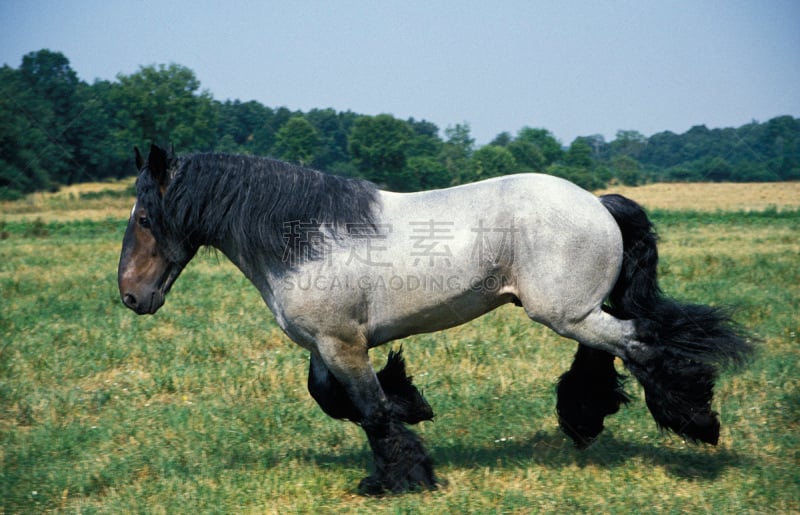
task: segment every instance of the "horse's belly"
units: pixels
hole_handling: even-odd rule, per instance
[[[386,342],[415,334],[437,331],[463,324],[513,300],[513,295],[499,291],[487,292],[480,283],[470,284],[452,276],[448,285],[448,278],[443,281],[438,278],[420,279],[421,283],[415,291],[407,291],[381,296],[381,301],[371,306],[371,315],[368,340],[371,346],[376,346]]]
[[[462,324],[515,299],[512,281],[503,274],[489,274],[449,267],[425,269],[394,267],[378,271],[369,267],[344,268],[319,266],[306,269],[286,278],[279,287],[281,320],[287,321],[287,326],[282,328],[298,343],[305,346],[314,345],[314,340],[323,335],[339,337],[357,335],[373,346],[414,334],[436,331]]]

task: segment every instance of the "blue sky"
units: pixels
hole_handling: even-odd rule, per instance
[[[215,99],[256,100],[268,106],[304,110],[328,107],[365,114],[384,113],[432,121],[442,129],[466,121],[480,145],[504,130],[513,134],[525,126],[548,128],[565,145],[580,135],[602,134],[610,141],[619,129],[636,130],[648,135],[665,130],[681,133],[698,124],[719,127],[735,126],[784,114],[800,116],[800,2],[795,0],[639,1],[470,1],[256,1],[0,0],[0,62],[16,68],[25,53],[45,48],[62,52],[82,79],[90,82],[136,72],[141,65],[177,63],[189,67]]]

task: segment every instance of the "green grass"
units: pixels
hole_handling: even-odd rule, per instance
[[[116,266],[124,225],[116,221],[10,221],[1,225],[0,256],[0,512],[157,513],[429,512],[433,513],[620,512],[800,512],[800,341],[799,211],[757,213],[656,211],[653,215],[662,235],[662,287],[685,301],[737,305],[737,319],[764,340],[753,364],[741,373],[724,375],[717,387],[716,405],[724,430],[718,448],[692,446],[656,430],[637,385],[628,383],[636,401],[608,420],[606,431],[591,449],[578,452],[556,427],[554,382],[569,365],[576,345],[527,320],[518,308],[507,307],[451,331],[409,338],[404,344],[410,371],[437,413],[436,421],[418,426],[446,484],[438,491],[374,499],[355,496],[354,489],[372,460],[360,428],[325,417],[305,391],[308,355],[282,335],[254,288],[220,255],[202,252],[186,270],[158,315],[139,318],[120,304],[116,284]],[[373,351],[376,365],[385,360],[388,347]]]

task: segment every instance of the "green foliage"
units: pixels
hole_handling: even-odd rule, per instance
[[[515,159],[521,171],[538,172],[542,172],[546,165],[546,159],[540,148],[534,143],[525,140],[515,139],[506,146]]]
[[[200,92],[200,84],[192,71],[178,64],[146,66],[130,76],[118,75],[118,82],[110,91],[111,100],[121,112],[115,135],[118,140],[134,142],[143,147],[150,141],[168,142],[185,151],[211,150],[215,141],[216,111],[213,106],[212,99],[208,92]]]
[[[530,143],[537,147],[544,158],[544,165],[548,166],[561,160],[564,153],[558,140],[546,129],[537,129],[526,127],[518,131],[517,140]]]
[[[254,101],[244,102],[228,100],[224,102],[214,102],[217,113],[217,129],[216,136],[217,144],[214,150],[235,153],[254,153],[253,148],[260,147],[268,149],[274,144],[274,129],[265,131],[265,127],[269,127],[275,114],[273,110]],[[266,137],[267,142],[261,141]]]
[[[454,178],[454,182],[458,183],[462,182],[462,176],[468,173],[468,168],[475,146],[475,142],[470,133],[470,126],[465,123],[445,128],[446,140],[442,146],[440,154],[440,158],[443,163],[448,174]]]
[[[592,150],[590,146],[580,139],[576,139],[570,146],[564,156],[564,162],[567,166],[583,168],[587,169],[593,167]]]
[[[657,170],[656,178],[666,179],[715,181],[728,180],[745,182],[754,181],[795,180],[800,170],[800,120],[789,116],[780,116],[762,124],[754,122],[738,128],[712,129],[702,126],[695,126],[683,135],[666,132],[653,135],[633,156],[645,167]]]
[[[647,138],[637,131],[631,130],[619,130],[614,141],[609,145],[613,155],[619,155],[633,158],[637,158],[641,153],[647,144]]]
[[[287,161],[297,163],[301,165],[310,165],[318,148],[320,147],[320,138],[314,126],[304,118],[300,116],[296,116],[289,119],[277,132],[276,137],[275,149],[277,157]]]
[[[131,75],[119,75],[115,81],[97,81],[91,85],[80,81],[63,54],[47,49],[25,55],[18,69],[0,67],[0,199],[15,199],[34,191],[55,190],[61,185],[132,175],[132,146],[147,147],[150,143],[173,144],[178,152],[213,151],[271,156],[336,173],[366,178],[397,192],[453,185],[488,177],[519,172],[544,172],[574,178],[584,187],[602,187],[609,181],[632,185],[656,181],[765,181],[800,180],[800,119],[782,115],[763,123],[754,122],[738,128],[710,129],[700,124],[681,135],[663,131],[648,138],[635,130],[620,130],[609,144],[600,135],[578,137],[566,149],[547,129],[524,127],[515,135],[502,131],[490,144],[478,149],[467,122],[445,128],[441,137],[438,126],[425,120],[399,120],[390,115],[369,116],[318,108],[304,113],[283,107],[271,108],[254,101],[214,100],[190,69],[176,64],[144,66]]]
[[[629,156],[625,155],[619,155],[612,158],[610,162],[610,166],[612,170],[612,174],[616,177],[621,184],[629,186],[635,186],[641,184],[643,181],[641,166],[636,160]]]
[[[354,123],[349,135],[349,149],[355,163],[363,177],[394,190],[404,190],[404,182],[401,173],[405,167],[408,151],[411,143],[414,138],[414,133],[408,124],[387,114],[383,114],[372,117],[363,116]]]
[[[303,116],[315,127],[320,139],[321,146],[316,152],[313,164],[318,169],[331,171],[335,168],[354,170],[355,168],[348,150],[348,136],[353,125],[359,116],[351,112],[337,112],[332,109],[313,109]]]
[[[3,100],[0,104],[0,198],[11,199],[32,191],[52,188],[51,175],[67,174],[65,163],[69,163],[71,156],[68,145],[63,139],[64,128],[59,126],[62,122],[56,111],[57,107],[64,111],[64,101],[59,101],[57,106],[52,99],[53,94],[74,95],[75,82],[73,74],[65,73],[65,62],[47,51],[26,55],[19,71],[5,66],[0,70],[0,93]],[[54,69],[52,73],[43,70],[45,62],[51,62]]]
[[[519,171],[518,165],[511,151],[504,147],[492,145],[485,145],[472,154],[470,174],[463,182],[470,182],[510,174]]]
[[[546,169],[546,173],[565,179],[576,184],[585,189],[590,190],[602,188],[605,184],[601,175],[594,170],[582,167],[566,165],[558,163],[550,166]]]
[[[444,164],[436,158],[423,156],[413,156],[408,158],[407,164],[403,172],[406,180],[406,185],[403,191],[417,191],[442,188],[451,186],[453,181]]]

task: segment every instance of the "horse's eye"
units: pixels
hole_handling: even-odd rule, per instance
[[[151,226],[150,220],[145,216],[141,216],[138,221],[139,225],[144,228],[149,229]]]

